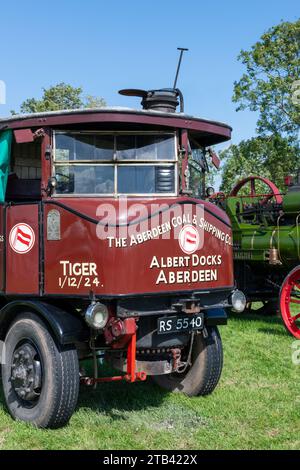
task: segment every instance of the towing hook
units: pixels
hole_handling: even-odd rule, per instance
[[[98,383],[120,381],[125,380],[126,382],[133,383],[137,381],[145,381],[148,375],[143,371],[136,372],[136,330],[131,336],[130,341],[128,345],[127,352],[127,371],[125,375],[116,376],[108,377],[99,377],[101,378],[93,377],[81,377],[80,382],[88,386],[92,386]]]

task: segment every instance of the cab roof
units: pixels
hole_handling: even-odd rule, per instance
[[[183,113],[172,113],[153,110],[138,110],[129,108],[117,107],[104,107],[100,108],[67,110],[55,111],[11,116],[6,118],[0,118],[0,130],[12,129],[33,128],[49,127],[54,128],[91,128],[92,124],[97,124],[97,128],[107,128],[109,124],[115,126],[121,124],[126,127],[131,128],[135,125],[147,129],[148,126],[155,127],[185,129],[190,130],[195,138],[204,145],[210,145],[220,143],[230,139],[232,128],[226,124],[219,122],[199,118]]]

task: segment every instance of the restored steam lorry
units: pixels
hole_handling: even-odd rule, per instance
[[[142,96],[143,109],[111,108],[54,112],[0,119],[1,198],[0,215],[0,302],[0,340],[4,342],[2,358],[2,382],[7,407],[14,418],[31,422],[40,427],[59,427],[67,422],[76,406],[80,381],[90,386],[105,381],[124,380],[134,382],[150,376],[163,388],[192,396],[210,394],[218,383],[222,368],[222,345],[217,325],[226,323],[226,308],[234,306],[238,311],[244,309],[245,297],[234,286],[231,223],[225,212],[203,198],[208,146],[230,140],[231,128],[224,124],[191,117],[183,112],[183,99],[179,90],[175,88],[149,91],[125,90],[122,94]],[[98,377],[97,362],[100,356],[119,373],[111,377]],[[94,359],[94,376],[88,378],[79,367],[80,360],[87,357]],[[180,100],[181,111],[175,112]]]
[[[281,194],[276,185],[266,178],[258,176],[250,176],[238,183],[227,197],[222,193],[218,193],[212,197],[226,211],[232,221],[233,233],[233,246],[235,265],[235,276],[239,288],[243,289],[248,302],[262,301],[264,305],[264,313],[275,314],[278,307],[287,330],[300,340],[300,227],[300,171],[294,178],[290,176],[286,177],[285,182],[287,189],[286,194]]]

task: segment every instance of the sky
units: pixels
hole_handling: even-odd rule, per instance
[[[177,46],[190,48],[183,59],[178,85],[185,96],[185,112],[200,117],[225,122],[233,127],[232,143],[255,136],[256,114],[248,111],[235,112],[236,105],[231,101],[234,80],[239,80],[244,71],[244,66],[236,60],[240,49],[249,49],[267,29],[281,21],[295,21],[300,15],[299,1],[293,0],[210,1],[196,0],[154,0],[150,1],[136,0],[97,0],[54,0],[43,2],[33,0],[17,1],[1,4],[0,29],[1,59],[0,64],[0,79],[6,83],[6,105],[0,105],[0,117],[9,115],[11,109],[18,109],[21,102],[30,97],[40,98],[43,89],[63,81],[83,88],[85,93],[103,97],[110,106],[140,107],[139,99],[121,96],[116,92],[122,88],[134,88],[151,89],[173,86],[178,57]]]

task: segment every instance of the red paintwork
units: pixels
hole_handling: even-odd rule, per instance
[[[128,347],[127,354],[127,372],[126,376],[127,376],[126,380],[130,382],[135,382],[136,378],[136,332],[131,336],[131,340]],[[126,319],[131,321],[131,323],[135,321],[135,320],[131,318],[132,319]]]
[[[211,148],[209,148],[209,154],[211,158],[212,164],[214,165],[216,169],[219,169],[220,167],[221,162],[218,156],[215,151]]]
[[[203,140],[206,140],[208,145],[225,141],[231,139],[231,127],[225,124],[173,113],[169,113],[161,116],[156,112],[125,111],[108,111],[103,108],[103,110],[91,111],[87,111],[51,113],[47,113],[40,117],[39,116],[22,118],[18,117],[7,120],[0,120],[0,126],[7,127],[13,129],[41,127],[64,126],[79,124],[83,127],[88,124],[95,123],[98,127],[102,122],[107,128],[107,123],[134,124],[141,124],[145,126],[149,125],[162,126],[181,129],[183,128],[203,133]]]
[[[146,380],[146,372],[136,372],[136,318],[118,319],[114,317],[117,297],[172,293],[180,297],[183,292],[209,291],[212,305],[216,289],[223,290],[224,302],[234,287],[231,226],[228,216],[215,205],[187,197],[131,197],[127,199],[127,207],[121,205],[119,199],[83,197],[50,197],[52,189],[49,185],[49,179],[52,175],[53,141],[51,131],[55,129],[104,130],[112,129],[133,130],[173,129],[178,137],[181,172],[176,185],[184,194],[188,194],[189,134],[203,147],[229,140],[231,136],[231,128],[223,124],[190,117],[182,114],[170,113],[104,110],[60,112],[22,118],[18,117],[0,121],[0,129],[14,129],[16,141],[23,142],[41,138],[41,191],[39,201],[28,204],[31,194],[26,194],[27,202],[15,204],[11,201],[1,207],[0,214],[0,262],[6,272],[0,272],[0,288],[7,297],[15,298],[24,296],[58,299],[62,297],[75,305],[73,297],[89,301],[108,297],[111,317],[105,331],[103,339],[113,349],[127,348],[127,374],[101,378],[82,377],[81,382],[91,385],[101,382],[125,380],[129,382]],[[180,240],[174,236],[176,224],[172,225],[171,220],[177,213],[169,208],[176,204],[183,208],[190,205],[189,217],[178,225],[187,227],[182,231]],[[117,229],[99,237],[99,220]],[[25,252],[24,246],[35,238],[35,242],[29,252]],[[99,214],[98,207],[110,206],[110,212]],[[139,202],[140,213],[127,214]],[[172,349],[173,359],[178,361],[180,349]],[[168,229],[155,236],[151,231],[164,228],[170,224]],[[137,243],[132,243],[132,228],[136,229]],[[50,210],[55,210],[51,221],[47,221]],[[12,229],[16,224],[24,224],[11,232],[13,236],[9,237]],[[166,209],[162,214],[158,212],[159,205]],[[124,234],[122,224],[128,228]],[[165,239],[163,233],[171,235]],[[199,239],[204,242],[198,246]],[[171,211],[171,217],[165,217]],[[153,213],[153,203],[156,207]],[[18,243],[23,243],[22,249]]]
[[[137,328],[136,324],[136,320],[134,318],[118,319],[114,317],[116,316],[112,316],[108,322],[104,331],[104,335],[106,344],[109,345],[111,344],[112,349],[120,349],[126,346],[131,339],[133,335],[135,335]]]
[[[11,206],[6,209],[7,213],[6,220],[7,220],[6,237],[6,294],[39,294],[39,235],[38,212],[38,204],[29,204],[31,205],[17,206]],[[27,253],[20,254],[13,251],[9,243],[9,236],[10,230],[18,223],[26,223],[32,228],[35,234],[35,243],[31,250]]]
[[[42,138],[41,153],[42,163],[41,186],[41,193],[42,197],[46,197],[47,193],[47,191],[46,191],[50,175],[51,175],[51,159],[49,153],[51,154],[51,148],[52,150],[51,143],[51,131],[49,128],[45,128],[45,134],[43,140]]]
[[[81,383],[85,384],[90,386],[99,383],[111,382],[124,380],[128,382],[133,383],[137,381],[145,381],[147,377],[146,373],[142,371],[136,373],[136,329],[131,337],[127,350],[127,371],[125,375],[109,377],[103,377],[99,378],[91,377],[81,377]],[[134,318],[129,318],[126,322],[135,322]]]
[[[181,136],[182,142],[182,147],[184,151],[184,154],[182,158],[181,173],[181,179],[182,191],[184,191],[187,189],[186,186],[186,174],[188,167],[188,159],[189,155],[188,142],[188,132],[185,128],[183,131],[182,129],[182,138]]]
[[[186,255],[182,250],[177,239],[173,239],[171,230],[171,239],[156,238],[148,240],[140,244],[119,248],[109,247],[107,239],[100,240],[95,233],[98,225],[54,204],[60,202],[86,216],[97,219],[97,208],[100,204],[109,203],[116,209],[117,221],[123,223],[125,215],[124,211],[118,212],[118,199],[77,197],[51,198],[47,195],[47,186],[51,171],[51,127],[90,129],[108,129],[110,125],[124,129],[143,128],[170,128],[180,131],[179,144],[185,151],[182,168],[184,172],[188,161],[187,142],[187,132],[191,132],[200,144],[208,145],[228,140],[231,135],[231,128],[223,124],[171,113],[108,110],[48,113],[44,115],[0,120],[0,128],[4,126],[13,129],[39,129],[43,127],[44,134],[41,147],[42,174],[41,183],[41,194],[44,211],[43,220],[39,218],[39,203],[7,207],[6,251],[7,255],[6,293],[18,295],[26,294],[58,296],[63,295],[90,298],[91,291],[98,297],[105,296],[115,297],[121,295],[208,290],[220,288],[230,289],[234,286],[231,244],[226,244],[207,231],[203,232],[204,246],[194,253],[200,256],[222,255],[222,264],[217,267],[217,280],[175,282],[157,283],[158,274],[163,269],[166,276],[171,272],[191,271],[192,267],[149,268],[154,256],[160,259],[186,257],[190,263],[191,256]],[[36,238],[36,244],[28,254],[17,254],[12,251],[8,242],[10,229],[18,222],[26,223],[33,228]],[[212,204],[202,201],[195,201],[206,206],[205,219],[231,238],[230,222],[225,213]],[[188,203],[193,200],[187,197],[160,198],[149,197],[145,198],[129,198],[128,206],[138,202],[146,206],[146,216],[150,215],[150,204],[173,204],[177,202]],[[61,240],[47,240],[47,213],[52,209],[59,211],[61,220]],[[67,261],[78,267],[78,263],[92,263],[92,274],[64,275],[62,261]],[[211,267],[203,265],[192,269],[203,271]],[[43,229],[41,244],[39,244],[39,227]],[[44,255],[44,265],[40,267],[39,259]],[[185,182],[183,177],[181,183],[185,189]],[[162,224],[160,220],[153,226]]]
[[[233,286],[232,247],[214,237],[209,232],[204,232],[204,246],[195,254],[203,255],[222,254],[222,265],[218,267],[218,281],[188,283],[156,284],[156,280],[160,270],[156,268],[149,269],[154,254],[158,259],[169,257],[187,256],[180,248],[178,240],[158,238],[146,241],[140,244],[121,248],[109,248],[108,240],[98,240],[96,232],[96,225],[52,204],[45,204],[45,225],[48,211],[55,208],[61,213],[61,228],[62,240],[48,242],[44,234],[45,252],[45,294],[61,294],[88,295],[91,290],[97,295],[107,295],[111,296],[160,292],[171,292],[191,290],[203,290]],[[80,280],[80,274],[72,287],[65,282],[62,289],[58,285],[64,281],[62,260],[66,260],[72,263],[96,263],[100,283],[98,287],[94,285],[84,287],[85,276]],[[104,199],[90,199],[66,198],[57,200],[95,219],[97,208]],[[142,202],[150,208],[151,203],[168,203],[172,205],[177,201],[189,203],[192,199],[186,198],[160,199],[159,200],[131,199],[128,205],[138,202]],[[212,214],[205,212],[205,219],[231,236],[231,229]],[[229,220],[223,212],[214,205],[202,201],[202,204],[229,224]],[[117,201],[108,198],[105,203],[114,205],[117,211]],[[181,271],[188,268],[166,268],[164,272],[175,271]],[[117,221],[121,221],[125,214],[118,214]],[[202,266],[197,269],[208,269],[208,266]]]
[[[295,338],[300,339],[300,331],[299,322],[296,321],[300,318],[300,312],[299,309],[295,315],[295,311],[291,311],[291,304],[296,305],[300,303],[296,296],[292,294],[294,287],[299,293],[300,281],[300,266],[297,266],[287,275],[282,285],[280,293],[280,310],[282,318],[287,329]]]
[[[257,196],[255,189],[255,180],[258,180],[264,183],[269,187],[271,191],[270,195],[266,195],[266,198],[271,195],[274,195],[276,202],[276,203],[281,204],[282,202],[282,197],[278,188],[273,182],[266,178],[258,176],[250,176],[244,179],[243,179],[236,184],[229,195],[230,196],[237,196],[237,195],[240,190],[246,183],[250,182],[251,186],[251,192],[250,196],[253,197]]]
[[[15,130],[14,132],[14,136],[16,143],[24,143],[33,142],[34,140],[34,135],[31,129],[22,129],[18,130]]]
[[[287,186],[287,187],[292,185],[293,183],[293,177],[290,175],[288,175],[284,177],[284,185]]]

